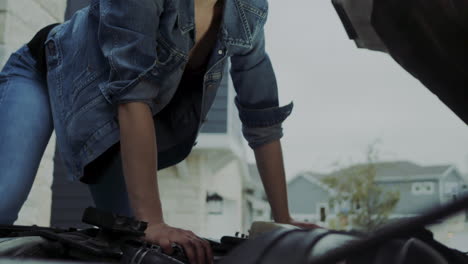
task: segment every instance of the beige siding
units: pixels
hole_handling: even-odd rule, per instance
[[[214,237],[219,237],[222,235],[233,235],[238,231],[245,231],[242,225],[243,210],[242,205],[243,200],[242,193],[242,174],[239,161],[231,158],[226,161],[220,169],[214,170],[212,169],[218,165],[216,160],[212,160],[210,153],[214,150],[195,151],[185,161],[186,170],[176,166],[159,172],[158,177],[161,199],[165,221],[169,224],[178,227],[191,230],[200,235]],[[215,222],[213,226],[206,226],[209,221],[206,206],[206,198],[207,192],[216,192],[235,205],[232,209],[230,213],[234,212],[235,217],[229,217],[229,222]]]
[[[49,24],[61,21],[65,8],[65,1],[61,0],[0,0],[0,65],[4,64],[11,53],[18,49],[22,45],[32,38],[39,29]],[[51,191],[50,188],[52,180],[53,165],[52,161],[55,143],[55,139],[52,138],[42,160],[33,188],[20,214],[17,224],[36,224],[45,226],[49,225],[50,217]]]
[[[158,175],[158,179],[160,190],[161,199],[165,221],[169,224],[178,227],[191,230],[196,233],[202,232],[202,221],[205,210],[204,206],[206,193],[201,183],[201,177],[199,160],[201,155],[193,154],[186,159],[185,163],[189,175],[184,175],[175,166],[162,171]]]

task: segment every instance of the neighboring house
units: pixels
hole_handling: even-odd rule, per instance
[[[401,217],[418,215],[425,209],[440,206],[459,197],[466,186],[465,181],[455,166],[448,165],[438,166],[420,166],[410,162],[391,162],[389,163],[381,163],[377,164],[377,183],[386,189],[397,190],[400,192],[400,199],[391,217]]]
[[[420,166],[411,162],[403,161],[399,162],[383,162],[375,164],[376,172],[376,183],[384,188],[384,190],[397,190],[400,194],[400,199],[396,207],[390,217],[394,218],[414,216],[420,214],[425,209],[440,206],[458,197],[467,189],[465,180],[454,166],[449,165],[439,166]],[[332,218],[336,216],[335,210],[329,210],[329,200],[333,193],[328,187],[322,184],[321,179],[328,175],[308,173],[301,173],[288,183],[289,201],[291,211],[294,216],[299,219],[307,220],[318,223],[324,223],[327,218]]]
[[[218,238],[222,235],[232,235],[236,232],[246,232],[250,224],[244,219],[245,209],[244,200],[247,196],[244,191],[251,180],[246,158],[243,138],[241,134],[241,126],[234,103],[234,90],[226,68],[223,81],[213,106],[202,129],[195,148],[186,160],[175,166],[163,170],[158,173],[158,178],[165,222],[178,227],[189,229],[204,236]],[[55,226],[79,226],[82,210],[92,203],[87,187],[79,183],[71,183],[67,182],[60,162],[56,156],[55,173],[53,187],[52,219],[51,224]],[[70,0],[66,15],[71,15],[76,8],[86,5],[87,0]]]
[[[325,224],[329,214],[329,200],[333,192],[319,180],[326,175],[309,172],[304,172],[299,174],[288,182],[288,202],[290,211],[294,219],[304,221]]]
[[[39,29],[49,24],[62,21],[66,3],[62,0],[0,0],[0,67],[1,69],[11,54],[31,39]],[[54,154],[55,142],[54,135],[52,137],[42,159],[32,190],[25,204],[20,212],[18,220],[16,224],[27,224],[48,225],[50,221],[50,211],[51,191],[50,187],[52,180],[53,163],[52,158]]]

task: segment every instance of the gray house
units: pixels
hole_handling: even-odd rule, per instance
[[[460,173],[455,167],[450,165],[436,166],[419,166],[410,162],[395,162],[393,163],[384,163],[377,165],[377,183],[387,189],[395,189],[400,191],[400,199],[394,211],[392,217],[402,217],[420,214],[425,208],[431,208],[442,205],[459,197],[466,188],[466,184],[464,179]]]
[[[398,162],[384,162],[375,164],[376,172],[376,183],[388,190],[398,190],[400,193],[400,199],[393,213],[390,217],[393,218],[414,216],[420,214],[424,209],[442,205],[447,202],[457,199],[462,193],[467,191],[467,185],[464,179],[460,173],[455,167],[450,165],[436,166],[420,166],[414,163],[406,161],[400,161]],[[328,175],[312,173],[301,173],[288,182],[289,204],[292,215],[298,219],[321,223],[326,223],[327,219],[336,215],[336,212],[330,210],[328,201],[333,194],[331,190],[320,181]]]
[[[322,183],[320,179],[327,175],[310,172],[302,172],[288,182],[288,205],[293,218],[297,220],[312,222],[319,222],[326,223],[329,212],[329,200],[333,192],[327,186]]]

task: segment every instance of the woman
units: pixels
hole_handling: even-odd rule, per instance
[[[244,136],[254,150],[258,166],[272,209],[275,221],[309,227],[313,226],[293,221],[288,212],[283,162],[280,141],[282,134],[281,124],[291,112],[292,104],[279,108],[276,81],[270,61],[266,53],[263,26],[267,16],[267,0],[92,0],[90,6],[79,11],[67,22],[45,28],[29,43],[13,54],[0,75],[0,122],[6,126],[0,133],[0,187],[5,199],[0,200],[0,222],[13,223],[31,187],[40,160],[53,128],[56,130],[58,148],[68,173],[73,178],[88,183],[97,207],[136,217],[149,223],[145,239],[162,246],[166,252],[171,253],[171,243],[178,243],[183,246],[191,263],[203,263],[212,261],[211,250],[206,242],[189,231],[171,227],[164,223],[157,185],[157,170],[176,164],[188,155],[193,146],[200,127],[213,101],[229,57],[231,62],[231,74],[237,94],[236,101],[243,127]]]

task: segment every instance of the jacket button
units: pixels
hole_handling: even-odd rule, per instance
[[[224,53],[225,52],[221,49],[219,49],[218,52],[219,55],[223,55]]]

